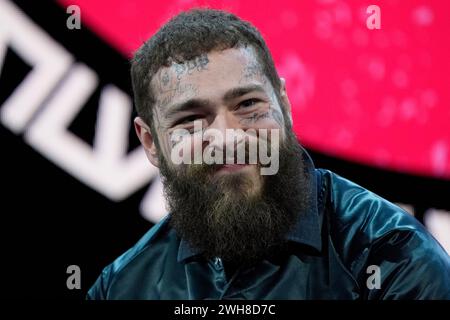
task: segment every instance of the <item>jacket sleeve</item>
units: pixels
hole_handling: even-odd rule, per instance
[[[106,300],[107,298],[108,293],[108,289],[111,279],[112,272],[111,271],[111,265],[105,267],[93,285],[89,290],[86,297],[87,300]]]
[[[432,299],[441,299],[450,300],[450,257],[434,238],[427,231],[415,230],[397,230],[376,241],[370,251],[366,266],[366,281],[360,285],[364,288],[364,295],[366,299],[407,299],[411,300]],[[377,289],[376,273],[379,272],[379,281]]]

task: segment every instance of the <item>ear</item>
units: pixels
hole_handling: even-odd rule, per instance
[[[136,117],[134,120],[134,125],[136,133],[140,141],[143,146],[148,159],[155,167],[159,167],[158,155],[158,151],[154,139],[157,138],[152,136],[149,126],[144,122],[142,118]]]
[[[281,85],[280,90],[281,106],[284,110],[285,114],[290,118],[285,120],[289,120],[292,127],[293,123],[291,109],[291,105],[287,94],[286,87],[286,82],[284,78],[280,78]]]

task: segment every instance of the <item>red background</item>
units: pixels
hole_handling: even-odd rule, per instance
[[[82,21],[124,55],[128,57],[166,21],[177,12],[196,6],[204,6],[226,9],[253,23],[263,34],[273,54],[280,76],[286,77],[288,92],[292,103],[295,129],[301,141],[308,147],[323,153],[362,163],[414,174],[450,179],[450,92],[447,78],[450,73],[450,44],[448,40],[450,31],[450,2],[437,0],[431,1],[340,1],[336,0],[304,1],[287,0],[283,1],[156,1],[136,0],[130,1],[110,0],[106,1],[60,0],[66,6],[73,4],[80,6]],[[377,4],[381,10],[381,30],[368,30],[365,20],[371,15],[365,12],[370,4]]]

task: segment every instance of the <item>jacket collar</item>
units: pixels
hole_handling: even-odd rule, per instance
[[[309,180],[308,187],[311,197],[309,198],[308,211],[301,215],[297,223],[286,236],[287,240],[304,245],[310,246],[320,252],[322,248],[321,231],[321,216],[319,215],[318,198],[319,190],[322,190],[322,181],[320,172],[315,169],[313,161],[305,149],[303,149],[305,169],[311,178]],[[194,256],[200,254],[200,250],[191,247],[186,240],[181,239],[179,247],[177,260],[179,262]]]

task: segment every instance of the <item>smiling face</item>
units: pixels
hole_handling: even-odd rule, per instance
[[[306,205],[308,195],[306,189],[308,177],[305,173],[302,156],[302,150],[290,128],[286,126],[284,114],[291,114],[283,80],[280,92],[276,93],[261,68],[251,47],[241,47],[202,54],[192,60],[162,68],[156,73],[151,82],[156,98],[153,115],[153,130],[140,118],[135,119],[135,128],[151,163],[159,167],[171,215],[171,223],[179,235],[193,246],[201,250],[207,258],[218,256],[232,264],[246,264],[254,262],[271,251],[278,251],[279,245],[284,243],[284,236],[295,223]],[[171,162],[173,153],[181,144],[189,150],[212,148],[216,150],[226,149],[227,131],[231,129],[255,133],[244,135],[243,141],[261,141],[261,130],[279,130],[279,169],[274,175],[260,175],[261,163],[242,165],[175,164]],[[208,133],[211,129],[223,134],[224,140],[210,139]],[[172,139],[178,130],[186,132],[181,139]],[[198,122],[204,130],[196,131]],[[272,145],[278,142],[269,139],[268,144]]]
[[[219,144],[216,140],[204,141],[203,132],[208,133],[212,128],[226,137],[226,129],[247,131],[251,129],[255,130],[257,136],[245,135],[248,140],[257,139],[259,129],[278,129],[282,139],[285,134],[285,124],[281,107],[270,81],[263,73],[252,47],[236,48],[210,52],[182,64],[173,63],[170,67],[161,68],[153,78],[151,84],[157,98],[154,108],[154,126],[158,141],[159,151],[154,142],[155,137],[144,137],[151,132],[144,122],[138,119],[136,123],[138,134],[152,163],[159,167],[158,157],[163,157],[173,169],[183,170],[184,163],[178,168],[170,160],[176,146],[173,137],[175,131],[182,129],[190,133],[176,143],[183,144],[183,149],[190,148],[194,155],[194,149],[212,148],[216,150],[225,150],[227,142],[225,138]],[[225,175],[247,175],[251,182],[252,188],[249,192],[261,190],[262,181],[257,165],[228,165],[216,166],[214,171],[215,179]],[[279,94],[285,107],[290,107],[283,87]],[[201,124],[203,131],[194,132],[194,123]]]

